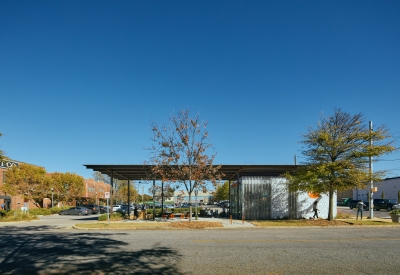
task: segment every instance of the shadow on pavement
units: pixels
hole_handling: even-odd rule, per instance
[[[134,251],[132,247],[127,247],[128,243],[112,238],[119,235],[126,235],[125,233],[96,235],[92,232],[79,233],[63,231],[55,232],[48,232],[52,227],[44,226],[40,228],[36,227],[19,228],[15,227],[7,227],[7,232],[0,232],[0,274],[119,274],[183,274],[178,270],[177,265],[182,256],[172,249],[160,246]]]

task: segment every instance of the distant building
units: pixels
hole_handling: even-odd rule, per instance
[[[199,203],[203,204],[208,203],[211,201],[212,197],[213,196],[211,192],[205,192],[199,191],[196,197],[194,190],[191,194],[191,203]],[[180,204],[189,202],[189,195],[187,191],[185,190],[176,190],[174,193],[173,199],[174,203],[179,205]]]
[[[392,178],[387,178],[380,182],[373,183],[373,187],[377,187],[377,192],[373,192],[373,198],[382,198],[382,193],[384,194],[384,198],[387,199],[393,199],[397,201],[399,200],[400,194],[400,177],[394,177]],[[363,189],[354,189],[353,192],[353,199],[357,200],[360,199],[367,201],[368,199],[368,195],[369,185],[368,183],[367,188]]]

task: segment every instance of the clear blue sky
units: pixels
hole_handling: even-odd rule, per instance
[[[295,153],[300,163],[301,134],[306,134],[308,126],[315,125],[322,113],[330,116],[336,106],[353,114],[361,112],[376,125],[387,124],[394,136],[400,137],[400,1],[0,1],[0,81],[1,131],[0,147],[10,158],[45,167],[47,171],[74,172],[87,178],[93,173],[82,164],[142,164],[149,154],[143,149],[151,144],[150,121],[165,123],[174,112],[187,108],[209,123],[209,135],[217,153],[216,162],[226,164],[293,164]],[[388,177],[400,176],[400,154],[396,153],[375,164],[375,169],[393,169]]]

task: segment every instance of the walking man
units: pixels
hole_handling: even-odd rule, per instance
[[[319,212],[318,205],[318,201],[315,201],[313,204],[313,208],[314,214],[313,219],[317,218],[318,220],[318,210]]]
[[[360,213],[360,217],[362,221],[363,213],[363,209],[365,205],[361,199],[357,204],[357,213],[356,220],[358,220],[359,213]]]

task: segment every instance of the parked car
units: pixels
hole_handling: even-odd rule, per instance
[[[98,205],[94,204],[87,204],[89,205],[85,205],[83,206],[91,210],[91,214],[96,214],[100,213],[100,207]]]
[[[388,211],[388,212],[396,208],[400,208],[399,204],[396,200],[390,199],[374,199],[373,202],[373,208],[378,211],[382,209],[384,209]]]
[[[107,213],[109,208],[109,206],[99,206],[100,212],[100,213],[104,214],[102,213]]]
[[[127,214],[128,212],[128,205],[121,205],[119,209],[116,210],[116,212],[121,212],[119,213]],[[132,206],[130,206],[129,211],[131,214],[134,210],[134,207]]]
[[[121,207],[121,205],[113,205],[113,212],[117,212]]]
[[[349,203],[349,208],[351,209],[356,208],[358,203],[361,200],[351,200]],[[369,202],[365,201],[363,201],[364,205],[363,209],[365,210],[369,210]]]
[[[340,199],[337,203],[337,206],[349,206],[349,203],[353,200],[350,198],[344,198]]]
[[[89,215],[91,211],[88,209],[84,207],[79,206],[77,207],[73,207],[67,210],[61,210],[59,214],[62,215],[78,215],[80,216],[85,215]]]

